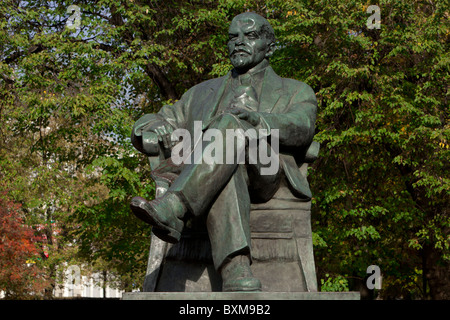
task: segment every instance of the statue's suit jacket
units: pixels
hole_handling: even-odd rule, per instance
[[[295,196],[306,200],[311,198],[311,192],[307,181],[298,168],[302,161],[308,148],[312,141],[314,134],[317,106],[316,97],[313,90],[305,83],[296,80],[279,77],[269,65],[265,71],[259,102],[258,111],[261,117],[260,124],[254,129],[266,129],[270,133],[270,129],[279,129],[280,164]],[[230,71],[227,75],[206,81],[191,88],[183,95],[181,99],[172,105],[166,105],[157,114],[146,114],[137,121],[133,128],[131,138],[133,145],[140,151],[148,155],[158,155],[158,147],[150,132],[158,123],[167,122],[175,128],[185,128],[192,134],[194,127],[194,121],[202,121],[203,129],[206,129],[212,118],[216,116],[219,103],[227,87],[227,82],[231,80],[232,72]]]

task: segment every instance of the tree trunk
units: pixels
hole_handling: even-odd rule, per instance
[[[107,289],[107,271],[105,270],[104,269],[102,273],[103,277],[103,286],[102,284],[103,292],[103,298],[105,299],[107,298],[106,294],[107,292],[106,287]]]
[[[423,275],[428,283],[429,287],[429,292],[431,299],[436,300],[450,300],[450,262],[446,261],[443,261],[442,254],[434,248],[429,246],[424,246],[424,255],[425,261],[424,266]]]

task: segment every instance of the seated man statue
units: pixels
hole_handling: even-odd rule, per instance
[[[304,82],[278,77],[269,64],[269,60],[275,49],[275,37],[273,29],[267,20],[256,13],[247,12],[235,16],[229,28],[228,50],[233,69],[225,76],[203,82],[191,88],[174,105],[166,105],[157,114],[146,114],[135,123],[131,136],[133,145],[141,152],[147,155],[157,155],[163,150],[173,151],[180,143],[174,136],[175,131],[182,129],[194,135],[195,129],[205,134],[209,129],[215,133],[215,146],[221,141],[223,151],[216,147],[215,154],[236,152],[231,161],[188,161],[211,150],[212,141],[193,139],[191,153],[180,163],[176,163],[172,157],[162,161],[158,168],[152,171],[152,176],[164,175],[172,177],[166,193],[152,201],[135,196],[131,201],[131,209],[136,216],[153,227],[153,233],[162,240],[172,243],[178,242],[188,217],[198,217],[204,214],[215,267],[222,276],[222,291],[261,291],[261,282],[253,276],[251,269],[250,220],[250,204],[269,201],[278,189],[282,177],[286,178],[294,196],[307,200],[311,198],[309,186],[299,171],[296,158],[310,146],[314,135],[317,105],[316,98],[312,89]],[[257,141],[256,148],[260,149],[265,140],[272,160],[276,154],[275,170],[271,170],[261,159],[250,159],[247,155],[243,161],[234,143],[227,146],[229,139],[217,139],[218,132],[225,137],[230,130],[245,132],[258,132],[257,136],[245,135],[245,151],[251,153],[252,142]],[[213,203],[221,202],[212,209]],[[273,148],[275,143],[280,147]]]

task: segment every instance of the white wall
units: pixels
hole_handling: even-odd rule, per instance
[[[104,298],[104,294],[102,286],[102,275],[99,273],[95,273],[89,276],[82,276],[80,273],[80,268],[77,266],[71,266],[65,271],[64,283],[61,285],[57,285],[57,287],[54,291],[54,298],[61,298],[78,297],[87,298]],[[106,298],[121,298],[123,291],[106,286]]]

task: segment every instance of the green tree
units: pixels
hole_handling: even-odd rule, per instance
[[[26,223],[40,228],[47,240],[42,245],[42,263],[53,283],[47,290],[47,297],[51,296],[58,266],[64,261],[80,262],[92,258],[77,246],[96,248],[93,239],[104,236],[115,241],[124,241],[107,232],[109,222],[116,224],[119,233],[121,224],[117,219],[130,220],[123,200],[98,181],[101,171],[91,172],[95,161],[105,161],[109,158],[128,165],[129,170],[117,172],[116,181],[111,181],[116,191],[120,189],[117,180],[130,181],[135,189],[141,187],[139,176],[146,171],[135,172],[136,163],[143,161],[135,157],[130,145],[126,143],[133,120],[134,105],[130,105],[126,92],[127,83],[124,64],[110,58],[110,53],[101,49],[90,33],[101,27],[101,22],[84,19],[85,27],[82,31],[69,29],[66,24],[69,2],[39,1],[5,1],[0,4],[2,18],[0,35],[2,47],[1,81],[1,144],[2,180],[14,199],[22,205],[27,214],[25,218]],[[90,229],[86,226],[91,220],[82,221],[83,216],[77,214],[104,201],[103,209],[109,206],[110,212],[94,212],[104,229]],[[132,266],[135,259],[127,248],[119,252],[129,252],[128,263]],[[134,230],[126,235],[139,234],[139,230]],[[142,231],[143,227],[134,226]],[[140,192],[133,190],[130,194]]]
[[[449,223],[448,208],[450,188],[448,175],[449,139],[448,78],[448,15],[443,2],[400,1],[382,1],[377,4],[381,10],[381,29],[368,29],[366,22],[370,15],[366,12],[369,2],[345,1],[299,1],[286,3],[287,19],[279,21],[280,38],[285,44],[276,59],[279,72],[287,76],[303,80],[312,85],[318,95],[319,109],[316,139],[322,143],[320,158],[311,170],[310,178],[315,196],[314,205],[316,251],[320,274],[332,273],[353,278],[363,277],[368,264],[380,265],[384,277],[382,297],[448,298],[449,286]]]

